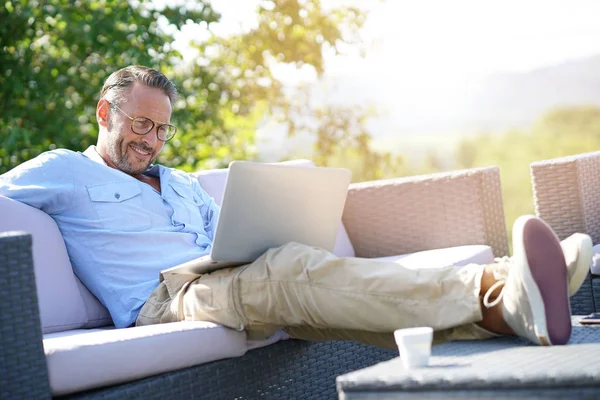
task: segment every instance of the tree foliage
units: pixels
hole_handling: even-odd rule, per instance
[[[95,108],[101,86],[111,72],[126,65],[137,64],[149,65],[166,72],[172,59],[176,59],[181,56],[171,48],[172,37],[159,28],[159,20],[164,20],[180,29],[187,21],[216,21],[219,16],[205,3],[199,2],[192,8],[166,8],[160,11],[153,9],[150,2],[139,2],[136,6],[126,1],[109,0],[99,1],[36,0],[30,1],[7,1],[0,9],[0,80],[2,112],[0,119],[0,131],[2,135],[2,149],[0,154],[1,172],[46,150],[58,147],[80,150],[95,142],[96,133]]]
[[[7,1],[0,8],[0,97],[3,112],[0,116],[0,173],[46,150],[61,147],[77,150],[84,149],[96,140],[95,108],[101,86],[110,73],[126,65],[141,64],[159,69],[176,83],[181,95],[174,111],[172,122],[178,125],[181,133],[165,146],[159,162],[190,170],[208,166],[222,166],[234,159],[255,157],[254,133],[259,122],[267,117],[288,120],[298,117],[298,110],[308,109],[296,99],[285,95],[282,84],[272,74],[271,67],[276,63],[312,66],[320,77],[324,71],[324,55],[326,51],[338,51],[342,44],[356,43],[358,30],[364,21],[364,15],[357,9],[342,7],[326,11],[318,0],[265,0],[260,3],[255,28],[229,37],[209,36],[208,40],[194,43],[200,55],[190,64],[184,64],[182,55],[173,48],[174,34],[186,24],[198,24],[209,29],[220,18],[208,0],[172,3],[163,8],[157,8],[152,1],[83,0]],[[370,135],[363,129],[349,130],[357,133],[348,145],[353,146],[359,156],[376,157],[365,145]],[[323,116],[321,124],[328,124],[330,115],[347,115],[347,111],[331,106]],[[328,136],[326,132],[317,139],[318,147],[325,146]],[[361,118],[347,120],[354,127],[365,122]]]
[[[2,135],[1,172],[48,149],[63,147],[79,150],[96,141],[95,107],[99,91],[105,78],[115,69],[130,64],[151,65],[163,70],[168,59],[179,56],[170,46],[171,39],[159,29],[157,19],[169,17],[169,22],[180,28],[187,20],[215,21],[218,17],[207,4],[200,3],[193,9],[186,9],[181,13],[175,9],[166,9],[161,12],[151,9],[148,3],[140,3],[135,9],[129,2],[113,1],[54,1],[9,1],[0,7],[0,80],[2,112],[0,119],[0,131]]]

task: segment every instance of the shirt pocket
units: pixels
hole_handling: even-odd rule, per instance
[[[142,190],[136,182],[114,182],[98,185],[86,185],[91,203],[97,214],[100,223],[104,228],[117,231],[142,231],[151,228],[151,215],[145,208],[142,199]]]

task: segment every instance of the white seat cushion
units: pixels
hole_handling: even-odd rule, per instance
[[[473,263],[478,264],[489,264],[494,262],[494,256],[491,247],[486,245],[468,245],[423,251],[409,254],[376,258],[378,260],[396,263],[410,269],[433,268],[441,268],[451,266],[462,266]]]
[[[195,172],[191,174],[197,179],[202,187],[214,200],[219,205],[221,205],[226,182],[228,173],[228,169],[214,169],[210,170],[204,170]],[[341,222],[334,246],[333,253],[339,257],[355,257],[355,252],[346,230]],[[281,162],[281,164],[314,167],[314,164],[309,160],[300,159]]]
[[[157,374],[225,358],[242,356],[248,349],[245,333],[207,322],[178,322],[172,323],[122,329],[108,329],[76,330],[44,335],[43,343],[46,356],[52,396],[62,395],[134,380]],[[260,343],[252,343],[252,348],[260,347]],[[278,335],[273,341],[281,339]]]

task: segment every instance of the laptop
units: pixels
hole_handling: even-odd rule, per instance
[[[202,274],[222,268],[247,264],[254,261],[269,249],[278,247],[292,241],[332,251],[340,224],[348,188],[351,178],[351,170],[339,168],[310,167],[242,161],[234,161],[230,165],[221,207],[210,254],[164,270],[163,273],[191,273]]]

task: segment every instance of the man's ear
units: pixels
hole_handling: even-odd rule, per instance
[[[110,104],[108,101],[103,98],[98,102],[96,112],[97,121],[100,126],[107,127],[108,123],[109,112]]]

